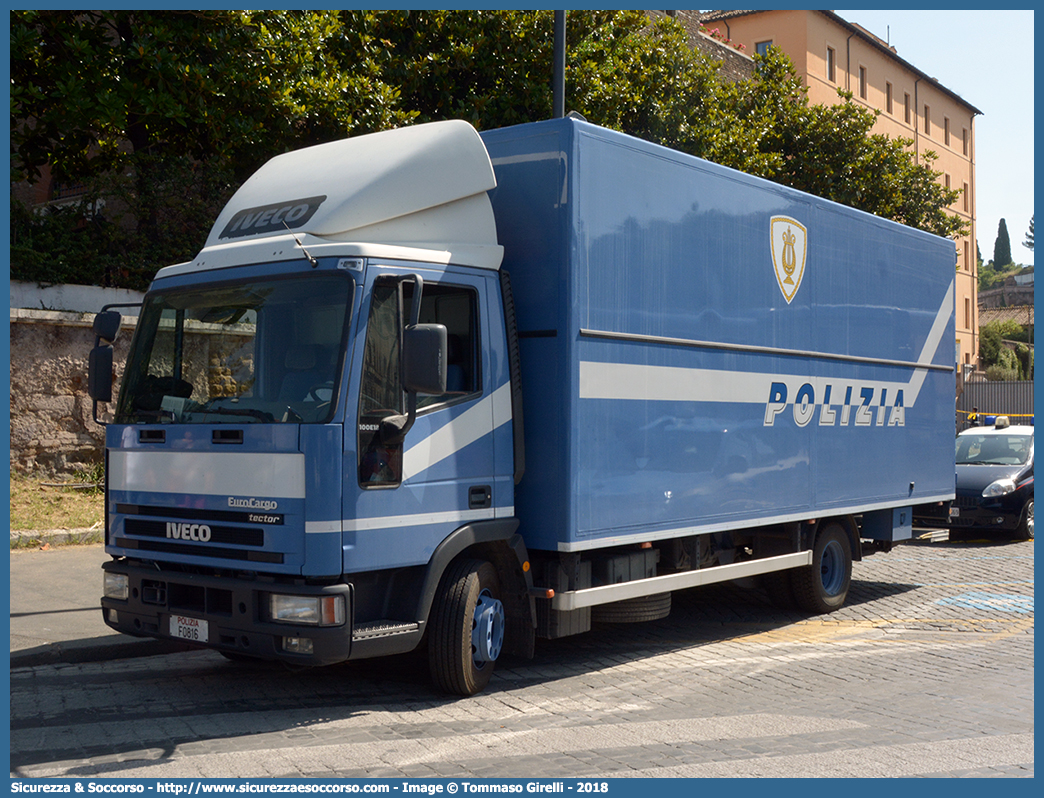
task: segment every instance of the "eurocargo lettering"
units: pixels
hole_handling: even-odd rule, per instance
[[[536,640],[584,633],[593,622],[651,622],[669,614],[673,592],[733,579],[810,613],[827,613],[845,603],[854,562],[911,537],[911,507],[954,497],[954,243],[572,118],[483,132],[461,121],[434,122],[320,145],[273,157],[231,197],[195,259],[159,270],[141,308],[119,396],[108,414],[104,618],[127,634],[186,638],[230,656],[319,665],[425,649],[436,687],[463,696],[483,690],[501,653],[533,657]],[[109,307],[97,315],[88,390],[96,402],[112,402],[112,347],[121,317]]]
[[[239,499],[232,497],[228,497],[228,507],[252,509],[273,510],[278,508],[278,502],[270,500],[260,500],[252,498],[246,499]]]

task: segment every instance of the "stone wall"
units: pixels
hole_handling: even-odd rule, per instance
[[[92,402],[87,394],[87,368],[89,351],[95,343],[91,327],[94,314],[13,308],[10,312],[10,466],[12,471],[69,474],[102,461],[104,448],[104,428],[92,420]],[[136,318],[126,316],[114,347],[114,359],[117,377],[116,392]],[[109,405],[100,405],[100,410],[108,409]]]
[[[980,291],[978,295],[978,303],[981,308],[1001,308],[1028,305],[1034,305],[1034,285],[1031,283],[1027,285],[1018,285],[1013,277],[1009,277],[1000,287]]]
[[[103,461],[105,428],[93,420],[93,403],[87,393],[88,354],[95,343],[91,325],[95,313],[11,309],[10,467],[12,471],[69,475]],[[252,337],[239,338],[217,325],[195,325],[186,331],[186,361],[201,365],[183,376],[199,390],[198,402],[214,396],[231,396],[242,389],[243,375],[252,375]],[[137,317],[124,315],[121,329],[114,346],[115,381],[112,396],[117,397]],[[114,404],[99,404],[99,418],[106,420],[114,409]]]

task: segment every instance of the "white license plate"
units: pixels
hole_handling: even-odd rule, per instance
[[[960,517],[960,507],[951,507],[949,513],[950,517]]]
[[[208,621],[183,616],[173,615],[169,619],[169,629],[171,637],[198,642],[208,642]]]

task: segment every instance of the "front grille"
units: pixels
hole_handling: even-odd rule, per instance
[[[159,517],[192,521],[245,523],[250,524],[283,525],[285,521],[285,515],[259,510],[241,511],[219,510],[138,505],[119,503],[115,509],[119,514],[130,516],[140,516]]]
[[[119,548],[177,554],[184,554],[203,557],[220,558],[250,562],[284,564],[284,555],[280,553],[243,549],[234,549],[206,544],[176,543],[169,543],[158,541],[133,539],[117,537],[114,544]]]
[[[119,503],[115,510],[124,516],[147,516],[125,518],[123,531],[128,537],[115,538],[115,546],[134,550],[223,559],[245,562],[285,564],[284,554],[263,550],[266,542],[266,531],[258,526],[233,526],[228,523],[242,524],[246,523],[284,525],[284,515],[250,511],[246,512],[165,507]],[[234,547],[252,547],[247,549]]]
[[[145,537],[179,539],[185,539],[189,533],[186,531],[183,537],[181,530],[190,526],[188,523],[155,521],[136,519],[127,519],[124,526],[127,534]],[[209,532],[209,543],[220,543],[236,545],[260,547],[264,545],[264,530],[256,528],[246,528],[206,525]]]

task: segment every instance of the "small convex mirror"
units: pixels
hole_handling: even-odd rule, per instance
[[[107,310],[97,313],[93,322],[93,331],[96,336],[103,341],[110,344],[114,341],[118,334],[122,319],[121,314],[113,310]]]

